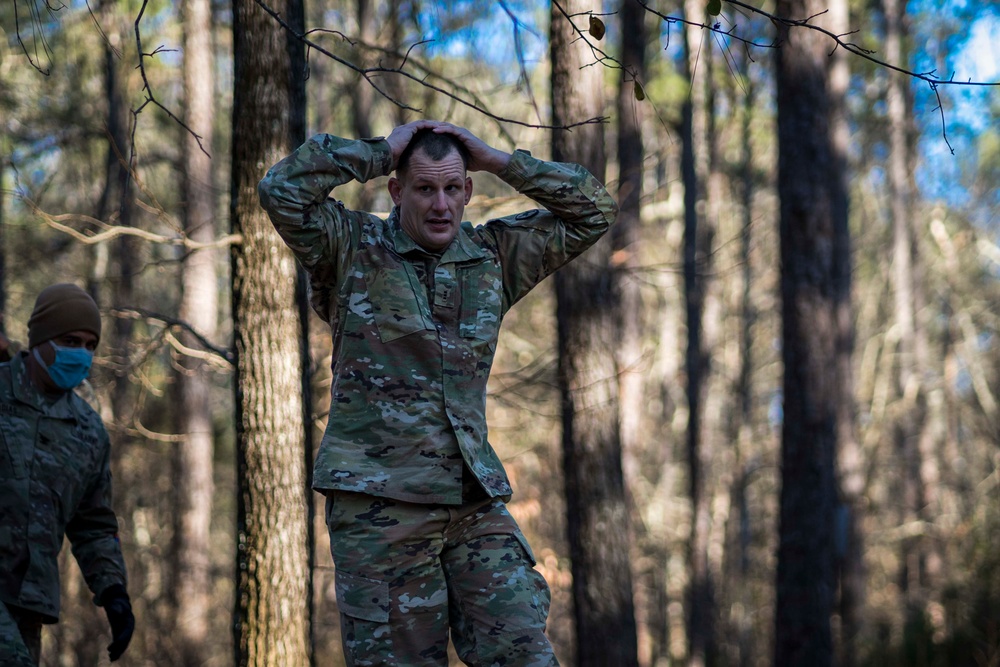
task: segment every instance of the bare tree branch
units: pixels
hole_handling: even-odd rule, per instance
[[[315,50],[342,65],[354,71],[367,81],[379,94],[392,103],[405,109],[417,112],[421,111],[398,100],[377,84],[374,79],[384,74],[394,74],[408,79],[424,87],[434,91],[495,121],[526,127],[541,129],[567,129],[597,123],[603,123],[609,120],[605,117],[598,117],[562,126],[555,126],[529,123],[520,120],[497,115],[477,101],[470,101],[451,91],[429,82],[426,76],[422,77],[405,70],[406,58],[400,68],[380,66],[364,68],[336,55],[320,46],[303,34],[296,31],[262,0],[254,1],[285,29],[311,49]]]
[[[42,67],[40,62],[36,62],[37,55],[37,46],[33,49],[35,53],[35,59],[22,38],[20,20],[18,9],[19,0],[14,0],[13,7],[15,26],[15,32],[18,43],[32,67],[47,77],[51,72],[51,67]],[[38,28],[31,33],[35,38],[32,44],[40,40],[46,59],[51,61],[51,54],[45,34],[40,25],[41,21],[35,0],[29,0],[29,11],[31,22]],[[50,11],[57,11],[63,7],[54,8],[47,6]]]
[[[222,247],[242,243],[242,236],[238,234],[226,235],[208,243],[195,241],[182,234],[175,236],[165,236],[130,226],[122,226],[114,225],[84,214],[50,214],[39,207],[31,200],[25,197],[21,197],[34,214],[40,217],[49,226],[70,236],[79,242],[89,245],[100,243],[121,236],[133,236],[154,243],[183,247],[189,250]],[[81,231],[69,225],[70,221],[100,228],[101,232]]]
[[[133,118],[132,139],[133,152],[135,143],[135,132],[138,114],[144,109],[147,104],[152,104],[161,109],[170,118],[187,131],[197,142],[202,152],[211,159],[211,156],[202,144],[202,137],[196,133],[166,107],[155,98],[145,70],[144,59],[154,57],[162,52],[168,52],[173,50],[158,47],[151,53],[147,54],[143,51],[140,24],[149,0],[144,0],[134,23],[137,51],[139,58],[139,68],[143,82],[143,89],[146,95],[146,101],[136,109],[132,111]]]
[[[791,19],[779,16],[737,0],[725,0],[729,4],[768,19],[773,23],[793,28],[805,28],[819,32],[834,42],[833,52],[838,48],[842,48],[852,54],[867,60],[881,67],[927,83],[934,94],[938,104],[935,110],[939,112],[941,120],[942,136],[951,153],[955,152],[948,139],[944,109],[940,93],[939,86],[944,85],[975,86],[987,87],[1000,86],[1000,82],[960,81],[954,79],[954,75],[949,79],[942,79],[933,70],[925,72],[917,72],[879,59],[874,56],[875,51],[864,48],[853,42],[847,41],[846,37],[857,33],[857,29],[847,33],[838,34],[813,23],[817,17],[825,14],[827,10],[803,19]],[[699,27],[740,42],[749,47],[768,48],[780,48],[780,42],[760,43],[753,39],[744,38],[736,33],[737,27],[735,23],[731,29],[723,30],[718,22],[711,25],[663,14],[648,6],[645,0],[636,0],[646,11],[657,16],[669,24],[679,23],[695,27]]]
[[[504,0],[499,1],[500,6],[510,19],[512,24],[515,48],[519,69],[519,83],[523,83],[532,107],[535,112],[536,118],[541,118],[542,115],[535,98],[526,66],[521,35],[522,23],[512,11]]]
[[[215,345],[185,321],[153,311],[137,307],[124,307],[111,310],[113,316],[137,319],[142,318],[160,321],[171,328],[180,328],[190,333],[205,349],[210,351],[220,358],[226,361],[230,367],[235,366],[235,357],[232,350]],[[172,343],[170,344],[180,351],[191,350],[181,345]]]

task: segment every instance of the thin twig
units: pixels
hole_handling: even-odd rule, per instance
[[[420,110],[401,102],[379,86],[374,79],[383,74],[393,74],[401,76],[438,93],[489,118],[504,123],[539,129],[565,129],[598,123],[604,123],[609,120],[605,117],[597,117],[562,126],[540,125],[501,116],[490,111],[476,102],[471,102],[452,92],[429,82],[426,77],[419,77],[401,68],[378,66],[366,68],[357,65],[326,50],[293,28],[262,0],[254,1],[287,31],[310,48],[322,54],[357,73],[363,78],[385,99],[403,109],[420,112]]]
[[[210,155],[202,143],[202,137],[195,132],[165,106],[156,99],[153,93],[152,87],[149,83],[144,64],[144,59],[148,57],[152,58],[162,52],[170,50],[158,46],[152,53],[147,54],[143,51],[140,24],[149,0],[144,0],[134,24],[134,30],[136,38],[137,52],[139,56],[139,68],[143,82],[143,89],[147,98],[145,102],[132,112],[134,120],[132,134],[133,151],[135,146],[134,135],[138,114],[150,103],[159,108],[189,133],[196,140],[201,151],[211,159]]]

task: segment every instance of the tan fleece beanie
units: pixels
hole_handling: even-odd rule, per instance
[[[40,292],[28,322],[28,347],[32,348],[42,343],[72,331],[86,331],[94,333],[99,339],[101,334],[101,318],[97,305],[88,293],[74,284],[62,283],[48,286]]]

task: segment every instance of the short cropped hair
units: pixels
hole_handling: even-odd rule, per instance
[[[444,133],[436,133],[432,129],[426,128],[417,131],[399,157],[396,169],[397,177],[405,178],[412,155],[418,150],[422,150],[434,161],[441,161],[454,150],[458,152],[463,162],[463,166],[468,170],[469,154],[464,143],[455,136]]]

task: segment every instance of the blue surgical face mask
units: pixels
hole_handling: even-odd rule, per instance
[[[83,382],[89,374],[93,359],[93,352],[85,348],[79,347],[65,347],[57,345],[53,342],[48,341],[55,351],[55,359],[51,365],[46,365],[36,347],[33,352],[35,358],[46,371],[56,386],[64,390],[71,390]]]

